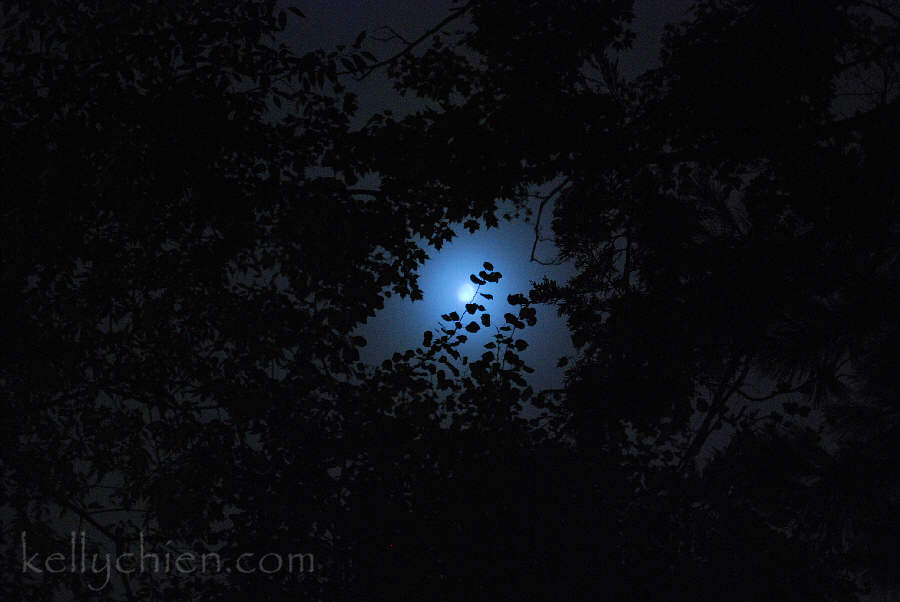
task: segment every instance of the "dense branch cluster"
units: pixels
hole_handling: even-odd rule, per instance
[[[0,1],[0,236],[4,415],[0,461],[0,599],[338,600],[851,599],[896,588],[899,498],[897,380],[900,291],[900,6],[895,0],[699,1],[665,33],[659,66],[631,79],[619,72],[619,54],[634,42],[632,1],[457,1],[417,38],[396,24],[375,24],[348,44],[297,55],[284,40],[289,25],[304,28],[304,12],[266,0],[221,4],[191,0],[118,3]],[[507,297],[508,313],[490,291],[502,276],[488,261],[472,277],[474,297],[411,348],[373,367],[360,361],[360,328],[392,294],[421,299],[416,272],[428,257],[416,239],[441,248],[459,229],[497,226],[499,202],[535,216],[532,262],[573,261],[575,277]],[[146,539],[176,553],[314,555],[317,569],[306,572],[115,572],[101,590],[90,572],[23,569],[23,545],[42,560],[69,551],[72,532],[88,532],[87,553],[130,554]],[[576,351],[559,390],[533,391],[522,354],[542,303],[566,316]],[[364,126],[351,127],[360,105],[354,86],[376,73],[424,103],[406,116],[376,109]],[[551,261],[537,249],[549,228],[560,256]]]

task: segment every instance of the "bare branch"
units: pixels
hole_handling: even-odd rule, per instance
[[[411,42],[390,26],[382,26],[376,30],[376,34],[379,31],[386,31],[389,35],[382,37],[371,36],[372,39],[379,41],[386,42],[398,39],[405,44],[410,44]]]
[[[374,71],[381,67],[392,63],[411,52],[416,47],[424,41],[439,31],[448,24],[465,14],[472,6],[474,2],[470,1],[464,5],[452,11],[451,14],[419,37],[407,44],[403,50],[388,58],[373,64],[361,74],[353,79],[361,81]],[[398,33],[397,38],[403,39]]]
[[[541,197],[541,201],[538,210],[535,222],[534,230],[535,236],[530,256],[530,261],[538,263],[542,265],[558,265],[560,262],[545,262],[540,260],[535,257],[536,248],[538,243],[542,240],[540,229],[543,211],[547,203],[565,187],[571,180],[567,177],[545,196]]]

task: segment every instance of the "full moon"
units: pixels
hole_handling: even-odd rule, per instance
[[[459,301],[467,303],[471,301],[473,296],[475,292],[475,288],[472,284],[468,283],[463,283],[458,289],[457,296]]]

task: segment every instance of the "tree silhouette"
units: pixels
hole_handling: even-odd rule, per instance
[[[631,2],[466,2],[393,55],[378,57],[363,31],[351,46],[296,55],[276,39],[302,11],[258,0],[225,7],[190,1],[109,7],[99,2],[3,3],[0,175],[3,182],[3,391],[7,417],[2,439],[3,598],[243,600],[250,596],[329,600],[850,599],[896,586],[897,436],[898,175],[897,2],[696,2],[686,22],[668,28],[659,66],[630,81],[619,73],[615,56],[631,43]],[[538,193],[537,221],[551,218],[556,246],[578,269],[569,283],[544,282],[506,301],[519,309],[502,315],[492,310],[490,287],[502,277],[489,262],[470,278],[483,290],[412,348],[375,367],[358,361],[365,339],[354,333],[393,294],[420,298],[415,269],[427,258],[416,236],[440,248],[459,226],[497,225],[499,198],[525,210]],[[314,555],[315,571],[112,571],[109,583],[89,571],[23,571],[23,533],[40,562],[69,548],[70,531],[88,531],[87,553],[133,553],[142,539],[173,553]],[[521,357],[538,303],[553,303],[566,316],[578,352],[561,391],[533,392]],[[363,127],[350,128],[359,101],[348,87],[378,70],[429,104],[406,117],[377,112]],[[484,328],[495,336],[470,359],[467,338]],[[525,402],[544,412],[531,420],[520,414]],[[376,173],[378,186],[359,184]]]
[[[556,246],[578,266],[578,275],[566,284],[539,283],[531,299],[555,303],[567,317],[580,355],[568,375],[564,404],[568,433],[584,462],[616,464],[582,472],[581,490],[622,478],[634,483],[618,501],[621,531],[607,540],[596,534],[589,566],[624,564],[651,576],[638,586],[622,571],[601,589],[625,597],[654,597],[661,591],[683,591],[686,598],[843,598],[866,586],[871,574],[892,575],[883,546],[897,538],[887,519],[897,501],[891,493],[870,502],[874,490],[893,491],[892,449],[894,381],[886,368],[896,359],[896,293],[897,175],[890,159],[897,153],[897,7],[893,2],[762,3],[696,2],[687,22],[668,29],[660,67],[628,82],[616,70],[615,51],[628,43],[629,3],[571,3],[558,12],[541,3],[466,3],[474,30],[442,37],[417,60],[405,54],[395,68],[403,85],[442,104],[406,121],[406,129],[427,132],[439,161],[422,177],[443,182],[459,173],[459,189],[476,180],[488,194],[523,201],[533,186],[549,185],[540,209],[552,200]],[[787,450],[796,455],[781,471],[767,466]],[[730,473],[752,475],[753,487],[730,485]],[[882,468],[857,472],[848,468],[858,462]],[[765,583],[751,583],[750,574],[770,576]],[[707,534],[692,526],[703,515]],[[769,497],[774,495],[785,507],[776,512]],[[879,524],[880,535],[860,526]],[[721,448],[710,464],[710,447]]]

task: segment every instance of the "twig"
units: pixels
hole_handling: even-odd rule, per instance
[[[361,74],[353,79],[360,81],[365,78],[378,68],[393,63],[398,59],[408,54],[416,47],[424,41],[436,33],[449,23],[457,19],[468,11],[472,6],[474,2],[470,1],[461,7],[452,11],[450,15],[416,39],[408,43],[404,49],[392,56],[388,58],[373,64]],[[399,39],[404,39],[398,35]]]
[[[548,194],[542,197],[538,210],[534,227],[535,237],[530,256],[530,261],[538,263],[542,265],[558,265],[558,262],[545,262],[540,260],[535,257],[536,247],[541,238],[540,231],[542,216],[546,204],[570,182],[570,178],[567,177]]]

